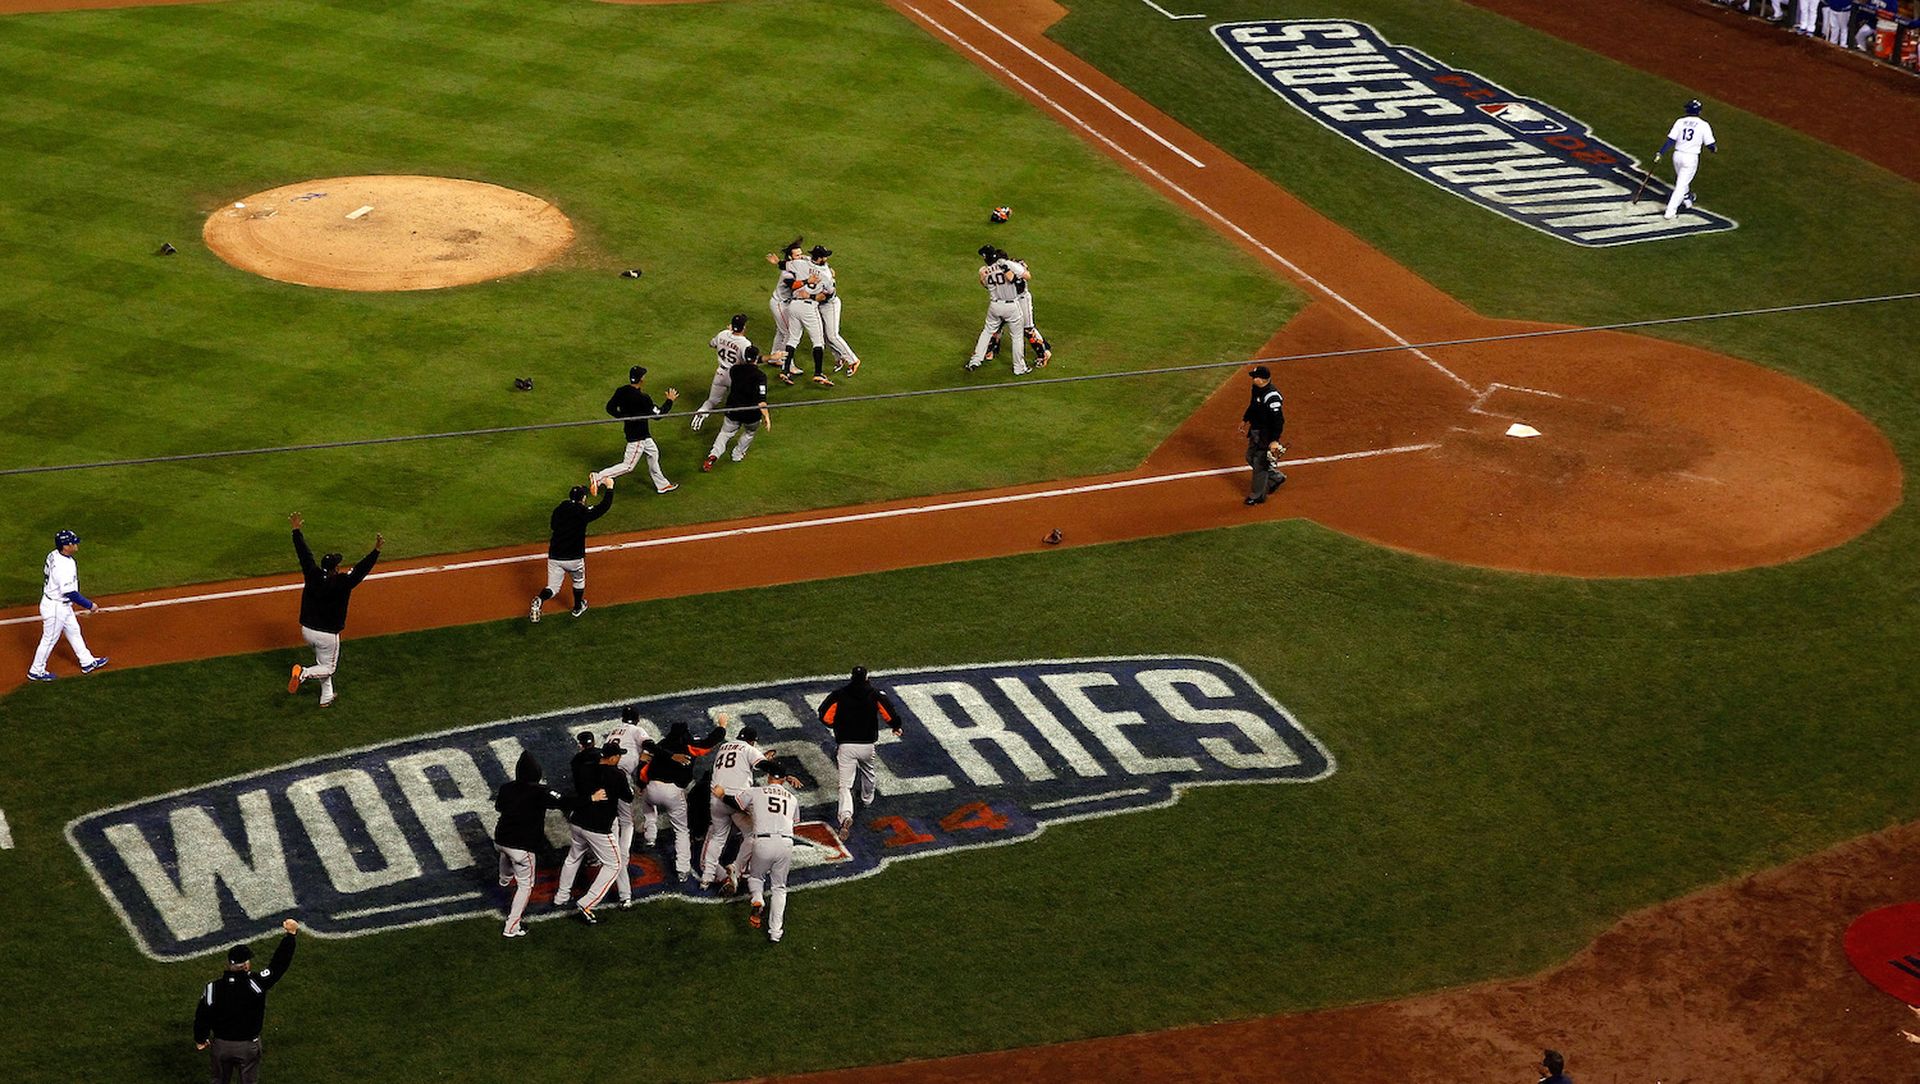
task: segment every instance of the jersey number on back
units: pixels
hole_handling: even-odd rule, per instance
[[[788,812],[788,803],[784,797],[777,795],[768,795],[766,802],[766,807],[770,813],[776,816],[785,816]]]
[[[717,767],[724,768],[732,768],[737,761],[738,753],[738,749],[727,749],[721,753],[717,759]]]

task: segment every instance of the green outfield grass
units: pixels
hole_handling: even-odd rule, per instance
[[[487,918],[304,946],[272,1003],[269,1073],[284,1080],[323,1079],[372,1056],[395,1079],[523,1080],[530,1071],[692,1081],[1000,1047],[1385,997],[1552,965],[1625,911],[1915,815],[1920,761],[1886,754],[1908,741],[1911,671],[1878,663],[1910,648],[1913,596],[1874,601],[1872,585],[1836,584],[1826,611],[1779,608],[1799,570],[1673,581],[1596,584],[1506,576],[1394,555],[1299,522],[704,598],[598,609],[578,623],[502,623],[348,643],[340,706],[325,715],[279,688],[290,652],[116,673],[17,691],[0,701],[10,740],[0,782],[17,849],[0,852],[0,928],[16,932],[0,962],[9,1015],[0,1060],[30,1069],[81,1034],[100,1080],[183,1079],[195,1070],[186,1035],[190,1003],[218,959],[159,965],[140,955],[59,834],[68,818],[111,804],[402,735],[626,696],[834,671],[857,660],[884,667],[1117,653],[1214,654],[1240,663],[1333,751],[1339,772],[1314,785],[1201,788],[1172,808],[1059,827],[1015,846],[911,862],[867,880],[796,893],[779,947],[749,937],[739,910],[653,902],[590,930],[552,922],[507,945]],[[881,622],[832,625],[851,597]],[[1832,554],[1807,564],[1819,576],[1844,564]]]
[[[737,310],[766,344],[773,272],[759,256],[798,231],[837,249],[849,339],[868,364],[835,395],[958,385],[983,310],[973,249],[991,239],[1033,262],[1040,320],[1061,351],[1056,374],[1249,356],[1298,306],[1293,290],[876,1],[802,7],[759,0],[643,9],[565,0],[441,0],[397,6],[365,0],[236,0],[203,6],[0,18],[0,340],[0,466],[33,465],[594,417],[633,361],[648,363],[655,396],[674,384],[697,405],[713,372],[706,341]],[[71,526],[88,539],[84,584],[96,593],[284,569],[283,515],[297,508],[343,547],[384,528],[396,556],[540,539],[551,503],[622,449],[614,426],[547,434],[0,480],[0,603],[29,599],[52,530]],[[640,485],[606,525],[616,530],[1131,467],[1216,383],[1203,375],[1059,392],[933,399],[783,416],[747,468],[710,481],[693,477],[709,439],[669,425],[661,438],[670,476],[690,486],[659,502]],[[503,282],[420,294],[354,294],[278,284],[229,268],[198,242],[204,215],[224,201],[301,179],[358,173],[426,173],[483,179],[549,198],[572,218],[581,239],[562,265]],[[988,231],[987,208],[1013,204],[1013,223]],[[1154,304],[1115,286],[1152,280]],[[509,391],[521,374],[537,381],[531,396]],[[166,239],[181,247],[170,259],[150,254]]]

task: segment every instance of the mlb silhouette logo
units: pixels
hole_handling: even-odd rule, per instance
[[[1567,126],[1532,107],[1516,102],[1496,102],[1477,105],[1479,110],[1508,127],[1524,134],[1535,135],[1544,135],[1568,132]]]

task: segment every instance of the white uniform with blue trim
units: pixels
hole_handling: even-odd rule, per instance
[[[42,636],[30,669],[30,674],[44,674],[54,646],[63,634],[84,670],[91,668],[97,660],[85,643],[69,594],[79,595],[77,564],[74,559],[55,549],[46,556],[43,573],[43,596],[39,604],[43,625]]]
[[[1670,129],[1668,138],[1673,142],[1672,156],[1675,173],[1675,183],[1666,207],[1664,217],[1673,220],[1682,206],[1691,207],[1693,202],[1690,185],[1697,171],[1701,150],[1716,143],[1711,126],[1701,117],[1690,115],[1677,119]]]

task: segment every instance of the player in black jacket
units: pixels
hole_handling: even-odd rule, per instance
[[[771,421],[768,406],[768,383],[761,369],[757,352],[749,347],[744,360],[730,367],[729,374],[730,386],[728,390],[723,425],[700,469],[710,472],[736,433],[741,435],[731,457],[734,462],[741,462],[760,429],[771,432]]]
[[[1246,461],[1253,471],[1250,492],[1244,503],[1249,506],[1264,503],[1270,493],[1286,481],[1286,475],[1279,470],[1278,462],[1286,450],[1280,439],[1285,425],[1282,394],[1271,385],[1269,369],[1258,365],[1249,372],[1252,382],[1250,402],[1244,413],[1240,429],[1247,439]]]
[[[833,731],[837,746],[837,763],[839,778],[839,835],[844,840],[850,832],[854,814],[854,782],[859,779],[861,808],[870,807],[876,796],[876,782],[873,764],[880,728],[885,725],[897,739],[903,732],[898,711],[886,694],[871,683],[865,666],[855,666],[848,684],[830,693],[819,708],[819,718]]]
[[[499,856],[499,882],[502,887],[516,886],[503,934],[507,938],[523,937],[527,934],[521,920],[536,879],[535,855],[545,842],[544,824],[547,810],[570,808],[574,803],[572,798],[542,784],[543,769],[531,752],[523,750],[516,765],[514,780],[503,785],[494,799],[494,808],[500,815],[493,836],[494,844]]]
[[[598,764],[584,765],[576,780],[576,802],[570,814],[571,841],[553,902],[556,907],[565,907],[571,902],[573,885],[583,861],[589,852],[600,865],[589,890],[580,898],[578,914],[589,926],[598,922],[593,911],[616,881],[618,860],[614,824],[617,813],[616,801],[633,801],[633,792],[627,776],[617,766],[623,751],[617,743],[600,747]]]
[[[643,455],[647,461],[652,481],[659,493],[667,493],[679,488],[662,473],[658,448],[651,436],[650,421],[668,413],[679,396],[676,388],[667,390],[664,405],[659,406],[641,389],[648,370],[644,366],[631,366],[629,384],[616,389],[606,405],[606,412],[612,417],[626,419],[623,428],[627,443],[624,461],[590,475],[590,487],[596,489],[603,483],[611,487],[614,479],[633,472]]]
[[[551,514],[546,587],[531,601],[530,620],[536,624],[541,619],[543,603],[558,594],[563,575],[570,576],[574,599],[570,613],[574,617],[580,617],[588,608],[584,598],[585,575],[584,566],[587,526],[610,509],[613,499],[611,486],[596,506],[589,508],[586,503],[593,490],[587,486],[573,486],[567,500],[558,505]]]
[[[645,845],[651,849],[657,845],[660,811],[665,810],[675,835],[675,875],[680,882],[694,880],[691,862],[691,829],[688,816],[688,790],[693,780],[693,762],[726,739],[726,727],[723,721],[705,737],[694,741],[685,722],[675,721],[659,742],[643,742],[642,749],[646,785],[643,794],[645,802],[641,830]]]
[[[330,707],[335,699],[333,677],[337,670],[341,633],[344,628],[351,593],[375,566],[385,537],[377,533],[374,548],[346,573],[338,569],[343,556],[336,552],[325,554],[316,563],[302,532],[303,515],[296,513],[289,517],[292,528],[292,540],[304,577],[299,616],[303,639],[315,650],[315,662],[312,666],[292,665],[288,693],[297,693],[305,680],[321,681],[319,707]]]
[[[252,949],[241,943],[230,948],[228,967],[220,978],[207,984],[195,1007],[194,1036],[196,1049],[210,1052],[212,1081],[223,1082],[235,1073],[247,1084],[258,1080],[258,1068],[262,1053],[261,1041],[267,992],[283,977],[294,955],[298,923],[290,918],[282,923],[285,933],[267,966],[256,973],[252,968]]]

